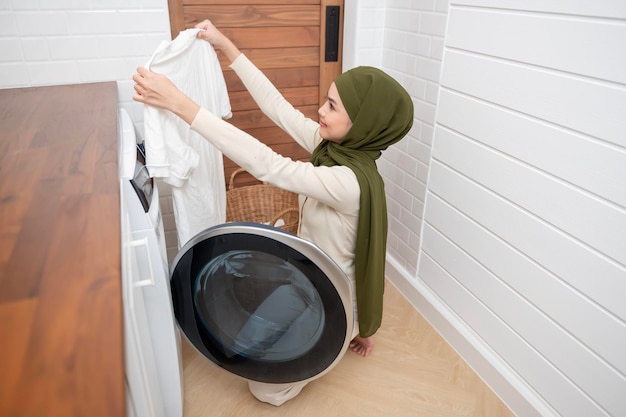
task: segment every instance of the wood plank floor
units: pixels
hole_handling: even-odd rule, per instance
[[[249,393],[245,381],[224,371],[201,356],[187,342],[183,340],[183,359],[185,392],[184,417],[314,417],[452,417],[471,416],[508,417],[514,415],[393,286],[389,281],[386,287],[383,325],[377,334],[375,351],[365,359],[349,351],[332,371],[306,386],[299,396],[278,408],[258,401]]]

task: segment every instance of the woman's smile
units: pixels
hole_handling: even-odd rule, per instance
[[[335,83],[333,82],[329,88],[327,100],[318,111],[320,130],[320,134],[322,138],[335,142],[339,142],[347,133],[351,129],[352,123],[347,113],[339,96]]]

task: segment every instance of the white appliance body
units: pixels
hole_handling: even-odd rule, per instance
[[[120,179],[122,234],[122,273],[126,378],[127,392],[127,415],[135,417],[182,417],[183,411],[182,367],[180,334],[173,314],[163,226],[159,203],[158,189],[148,174],[137,146],[134,126],[127,113],[122,109],[119,114],[120,150],[119,171]]]

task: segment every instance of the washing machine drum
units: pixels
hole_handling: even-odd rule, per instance
[[[192,238],[179,252],[171,267],[171,284],[174,312],[179,325],[187,339],[202,355],[226,370],[248,380],[270,383],[287,383],[307,381],[318,377],[330,370],[341,357],[349,344],[353,329],[353,307],[350,281],[340,268],[316,245],[280,229],[253,223],[226,223],[206,230]]]

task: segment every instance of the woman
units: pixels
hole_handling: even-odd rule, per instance
[[[387,147],[403,138],[411,128],[413,121],[413,106],[410,96],[398,83],[382,71],[372,67],[357,67],[341,75],[331,84],[326,101],[319,110],[319,122],[307,118],[286,101],[274,86],[239,50],[236,46],[209,21],[205,21],[195,26],[202,29],[197,38],[210,42],[214,48],[221,50],[263,112],[311,154],[310,162],[294,161],[277,154],[256,139],[205,110],[182,93],[164,76],[139,67],[133,78],[136,84],[133,99],[144,104],[159,107],[175,113],[226,155],[258,179],[299,194],[301,218],[298,235],[315,243],[335,260],[353,282],[358,330],[350,344],[352,350],[362,356],[370,355],[374,346],[373,336],[381,324],[382,313],[387,224],[384,184],[377,170],[375,161]],[[251,391],[259,400],[279,405],[298,394],[305,384],[275,385],[249,382]]]

